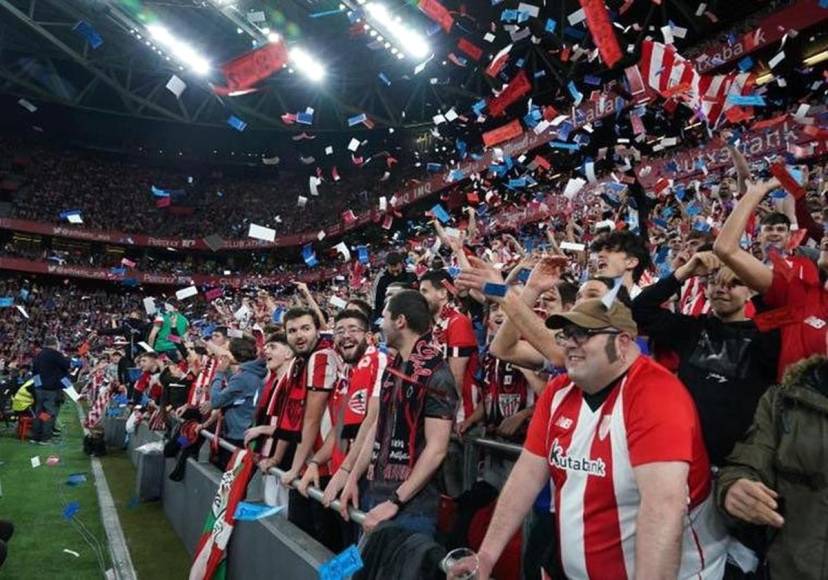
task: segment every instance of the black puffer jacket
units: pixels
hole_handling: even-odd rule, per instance
[[[353,576],[355,580],[443,580],[446,574],[440,571],[439,564],[446,554],[445,550],[431,538],[423,534],[415,533],[393,525],[388,525],[379,528],[371,533],[366,544],[362,549],[363,569]]]

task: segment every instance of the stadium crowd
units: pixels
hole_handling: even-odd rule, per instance
[[[136,233],[151,233],[156,236],[199,237],[215,234],[227,239],[245,238],[251,222],[276,229],[281,233],[303,231],[336,223],[347,208],[357,212],[370,208],[375,201],[373,192],[380,186],[392,192],[423,171],[390,171],[384,158],[352,170],[342,169],[342,179],[328,176],[319,187],[320,196],[311,195],[306,178],[302,187],[299,171],[279,170],[264,165],[248,169],[228,167],[226,171],[196,165],[188,176],[158,161],[129,158],[62,148],[58,149],[5,135],[0,140],[0,152],[7,150],[14,161],[14,170],[17,180],[14,201],[14,217],[46,223],[66,222],[59,215],[66,211],[79,210],[85,228]],[[159,197],[153,195],[153,186],[171,193],[169,206],[158,206]],[[262,206],[269,209],[264,216],[261,211]]]
[[[368,514],[360,528],[379,539],[383,522],[438,538],[448,547],[474,545],[479,578],[550,577],[704,577],[822,578],[828,557],[823,529],[828,417],[828,228],[824,160],[814,159],[796,167],[805,194],[797,199],[767,172],[766,159],[749,164],[734,146],[729,148],[733,166],[684,191],[684,198],[640,196],[632,186],[618,198],[599,193],[581,220],[565,214],[508,232],[486,234],[472,218],[451,229],[435,219],[418,242],[390,250],[380,265],[318,286],[224,289],[222,297],[177,299],[125,289],[88,292],[74,285],[4,280],[1,294],[24,308],[3,309],[1,361],[24,380],[39,373],[40,353],[54,349],[76,357],[91,408],[86,424],[98,429],[106,407],[124,395],[137,419],[195,440],[202,428],[255,452],[260,469],[279,467],[284,477],[266,476],[266,498],[287,507],[288,519],[335,552],[355,541],[360,529],[347,521],[349,505]],[[481,464],[472,490],[463,486],[463,442],[483,435],[523,445],[516,463],[488,456]],[[443,497],[453,497],[461,514],[452,530],[439,525]],[[42,393],[62,388],[53,380],[35,390],[35,413],[52,410]],[[324,505],[340,499],[339,513],[307,498],[310,485],[324,489]],[[482,495],[488,510],[483,521],[464,513]],[[212,460],[223,470],[234,456],[218,449]],[[636,203],[641,221],[626,220],[628,204]],[[48,425],[34,432],[45,442]],[[381,551],[378,539],[365,548]]]

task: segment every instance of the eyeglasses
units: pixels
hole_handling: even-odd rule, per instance
[[[562,328],[555,336],[556,343],[560,346],[564,346],[571,341],[580,347],[588,341],[591,337],[599,335],[619,335],[622,331],[599,329],[588,329],[578,326],[573,325]]]
[[[347,335],[356,335],[363,334],[368,331],[365,328],[356,326],[351,326],[345,327],[338,328],[334,330],[334,335],[339,337]]]

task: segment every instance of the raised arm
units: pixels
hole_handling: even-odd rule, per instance
[[[714,244],[714,252],[743,282],[753,289],[761,293],[765,292],[770,288],[772,281],[772,271],[754,256],[741,248],[739,243],[752,213],[771,189],[779,186],[779,182],[775,178],[767,181],[748,183],[747,192],[738,203],[728,218]]]

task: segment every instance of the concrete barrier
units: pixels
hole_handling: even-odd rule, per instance
[[[318,571],[322,564],[334,556],[330,551],[282,517],[276,516],[262,520],[237,523],[228,551],[229,577],[239,579],[277,577],[287,580],[304,580],[318,577]],[[180,482],[170,481],[168,475],[175,466],[176,459],[167,459],[165,463],[162,500],[166,517],[190,554],[193,555],[201,535],[205,519],[217,491],[221,473],[211,464],[190,459],[187,465],[184,479]],[[162,439],[162,433],[149,431],[142,423],[129,441],[128,452],[133,465],[137,465],[137,455],[135,449],[146,443]],[[249,501],[262,501],[262,477],[257,473],[249,485],[247,497]]]

